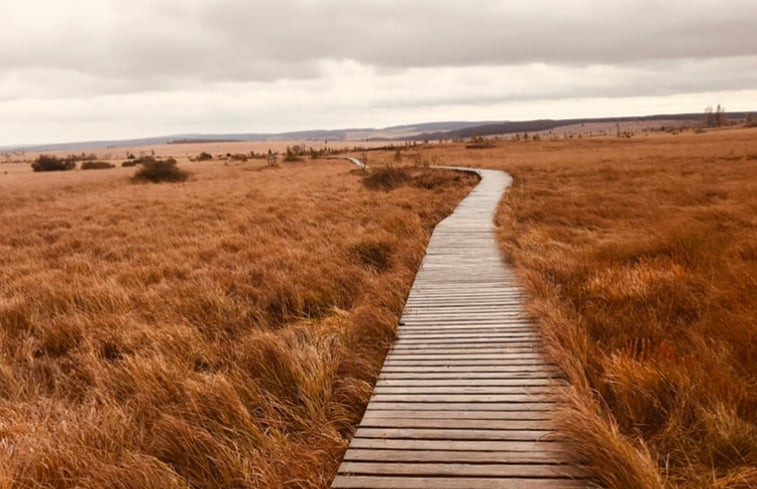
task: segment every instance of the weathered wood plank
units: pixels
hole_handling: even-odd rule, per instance
[[[355,437],[349,447],[354,448],[377,449],[420,450],[462,450],[476,452],[504,451],[511,452],[565,453],[562,444],[555,440],[524,441],[520,440],[453,440],[419,439],[372,438]]]
[[[459,386],[475,387],[488,386],[506,387],[515,386],[553,386],[560,385],[560,382],[549,378],[525,378],[479,379],[448,379],[444,380],[434,379],[423,379],[419,380],[403,379],[389,379],[382,377],[377,382],[376,387],[436,387]]]
[[[380,462],[344,462],[339,470],[341,474],[376,475],[446,476],[465,477],[511,477],[534,478],[559,478],[580,477],[582,473],[573,466],[542,464],[490,464],[431,463],[401,462],[384,463]]]
[[[426,429],[493,430],[551,430],[551,424],[549,420],[496,420],[480,419],[476,420],[468,419],[434,419],[414,418],[402,419],[394,417],[381,417],[373,415],[363,417],[360,426],[367,428],[403,428]]]
[[[487,440],[510,441],[540,441],[553,434],[547,430],[491,430],[469,429],[439,429],[407,428],[380,428],[360,427],[354,436],[362,438],[382,438],[414,439],[461,440]]]
[[[555,452],[533,451],[529,452],[515,451],[492,451],[486,452],[443,450],[397,450],[365,449],[351,448],[345,453],[344,460],[351,461],[414,462],[477,463],[495,463],[528,464],[538,463],[561,464],[567,464],[571,461],[568,456]]]
[[[429,477],[373,476],[348,476],[338,475],[335,479],[332,487],[336,489],[468,489],[561,489],[584,488],[588,487],[584,481],[574,481],[569,479],[521,478],[494,478],[472,477]]]
[[[555,411],[560,406],[556,403],[528,402],[517,403],[509,402],[466,402],[450,401],[442,403],[434,402],[406,402],[400,403],[394,400],[384,400],[375,398],[371,400],[370,406],[377,409],[392,410],[410,410],[443,411],[473,410],[486,411],[521,411],[525,410],[538,411]]]
[[[396,418],[409,420],[412,419],[425,419],[486,420],[550,420],[554,419],[554,412],[550,411],[533,411],[529,410],[517,411],[478,411],[474,410],[460,411],[431,411],[409,410],[386,410],[370,408],[364,414],[363,419],[382,418],[380,419]]]
[[[382,370],[383,373],[405,372],[424,373],[469,373],[480,372],[503,373],[507,372],[518,373],[537,373],[535,374],[550,373],[559,374],[559,371],[552,365],[545,365],[496,365],[492,366],[482,365],[472,365],[458,366],[454,365],[430,366],[417,365],[411,366],[396,365],[398,366],[386,365]]]

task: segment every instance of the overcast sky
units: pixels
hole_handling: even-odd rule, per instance
[[[706,106],[721,103],[732,111],[757,109],[757,0],[559,0],[274,0],[0,0],[0,145],[154,136],[182,133],[271,132],[322,128],[373,127],[441,120],[508,120],[703,111]]]

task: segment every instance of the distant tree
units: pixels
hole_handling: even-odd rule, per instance
[[[709,106],[705,108],[704,113],[704,123],[706,127],[714,127],[715,123],[715,118],[713,108]]]
[[[266,159],[267,159],[267,164],[270,166],[276,166],[277,162],[277,158],[275,152],[274,154],[270,148],[269,147],[268,151]]]
[[[728,119],[726,115],[725,107],[718,104],[715,110],[709,105],[705,110],[704,122],[706,127],[720,127],[727,126],[729,123]]]
[[[716,118],[717,126],[719,127],[726,126],[730,123],[729,122],[726,115],[725,107],[722,107],[719,103],[716,110]]]

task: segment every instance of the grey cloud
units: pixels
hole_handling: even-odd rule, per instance
[[[0,2],[0,19],[7,20],[0,32],[0,108],[5,120],[0,123],[0,135],[11,140],[38,140],[38,134],[72,134],[93,131],[112,137],[135,127],[166,134],[190,127],[205,132],[306,128],[313,125],[365,125],[373,113],[392,123],[411,122],[433,117],[478,118],[512,118],[511,113],[498,116],[493,107],[529,107],[536,113],[541,104],[566,108],[574,100],[631,97],[651,97],[667,110],[666,100],[696,100],[694,108],[682,105],[682,110],[701,110],[700,93],[729,93],[746,97],[743,104],[756,104],[757,73],[757,3],[752,0],[672,0],[665,2],[646,0],[480,0],[476,2],[432,0],[281,0],[277,1],[213,0],[25,0]]]
[[[350,59],[365,64],[391,68],[418,66],[461,66],[483,64],[507,65],[536,62],[563,64],[615,64],[656,59],[725,57],[755,54],[757,6],[753,1],[732,0],[727,9],[715,1],[663,2],[639,1],[603,2],[489,1],[459,2],[418,0],[352,1],[283,0],[272,2],[221,0],[214,2],[102,2],[113,10],[102,17],[87,12],[89,2],[75,3],[59,24],[52,22],[47,32],[14,32],[12,25],[0,38],[5,46],[13,46],[14,39],[19,49],[0,49],[0,62],[4,67],[73,69],[104,77],[117,76],[136,80],[142,77],[170,75],[179,78],[213,80],[264,80],[316,77],[315,61],[323,59]]]

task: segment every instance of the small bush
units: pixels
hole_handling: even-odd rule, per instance
[[[305,154],[305,150],[303,146],[294,145],[294,146],[286,148],[286,154],[283,161],[290,162],[296,162],[303,161],[303,155]]]
[[[403,185],[411,180],[411,176],[409,170],[405,167],[397,167],[389,165],[387,166],[372,168],[363,179],[363,184],[368,188],[372,189],[391,190]]]
[[[138,165],[139,163],[133,159],[130,160],[126,161],[125,161],[121,163],[121,166],[124,167],[134,167]]]
[[[472,136],[470,143],[466,145],[466,149],[489,149],[495,147],[494,143],[487,139],[480,136]]]
[[[53,156],[41,155],[31,164],[34,172],[59,171],[66,171],[76,168],[76,161],[70,158],[63,159]]]
[[[213,158],[212,154],[211,154],[207,152],[202,152],[195,157],[195,161],[205,161],[212,160]]]
[[[138,182],[143,181],[147,181],[155,183],[164,182],[178,182],[186,180],[189,176],[188,172],[177,167],[177,161],[173,158],[163,161],[154,160],[150,161],[144,161],[141,169],[133,176],[133,181]]]
[[[86,161],[82,163],[81,168],[82,170],[99,169],[111,169],[116,166],[108,162],[100,161]]]

